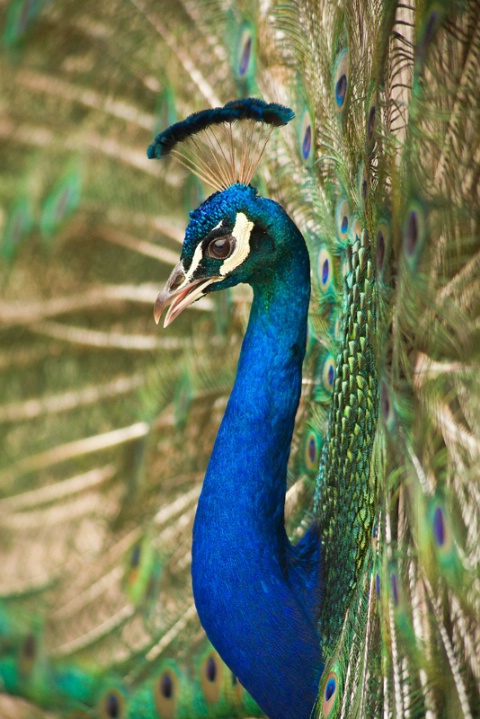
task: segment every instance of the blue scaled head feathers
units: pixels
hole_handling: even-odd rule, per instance
[[[275,103],[268,104],[260,100],[250,98],[230,102],[223,107],[198,112],[171,126],[157,136],[146,152],[150,159],[159,159],[170,155],[216,191],[191,216],[191,221],[187,229],[180,261],[173,271],[163,291],[159,294],[155,303],[154,315],[157,324],[164,309],[170,305],[163,326],[168,326],[186,307],[213,289],[220,289],[246,280],[242,268],[255,247],[255,257],[265,260],[271,250],[269,237],[262,224],[262,217],[265,211],[255,190],[249,186],[273,129],[288,123],[295,115],[290,109]]]

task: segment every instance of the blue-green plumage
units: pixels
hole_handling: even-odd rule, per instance
[[[310,293],[310,264],[303,236],[279,205],[258,196],[253,188],[236,185],[206,201],[193,215],[186,235],[184,256],[191,254],[191,243],[196,244],[221,220],[230,225],[237,212],[244,213],[253,224],[248,259],[224,281],[212,286],[217,289],[246,280],[254,289],[254,301],[239,361],[236,381],[218,434],[201,493],[194,526],[192,571],[195,602],[204,628],[226,662],[271,718],[284,717],[309,717],[315,700],[322,667],[320,641],[316,626],[320,592],[320,541],[317,532],[311,530],[297,547],[292,547],[286,535],[284,517],[287,465],[296,411],[300,395],[302,364],[305,352],[307,315]]]
[[[287,467],[296,413],[301,391],[302,365],[305,353],[310,286],[310,263],[305,241],[294,223],[277,203],[259,196],[253,187],[235,183],[227,189],[210,197],[191,215],[180,260],[157,303],[157,318],[165,306],[171,303],[175,317],[200,287],[203,293],[218,291],[245,281],[253,287],[254,297],[248,326],[240,355],[236,380],[215,442],[198,505],[193,532],[192,567],[194,598],[202,625],[223,659],[271,719],[309,717],[314,705],[322,669],[321,642],[317,627],[322,589],[319,533],[314,525],[296,546],[291,544],[286,534],[284,513],[287,482]]]

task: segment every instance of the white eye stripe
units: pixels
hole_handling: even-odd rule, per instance
[[[220,274],[223,276],[229,273],[245,261],[250,252],[250,239],[254,224],[247,217],[244,213],[239,212],[236,216],[236,220],[235,225],[231,233],[236,241],[234,251],[231,256],[225,259],[220,269]]]
[[[236,222],[231,234],[235,239],[235,248],[231,256],[225,259],[220,268],[220,275],[225,276],[245,261],[250,252],[250,239],[254,224],[247,217],[244,213],[240,212],[236,214]],[[196,248],[193,256],[192,261],[182,286],[192,281],[194,275],[204,256],[203,252],[204,248],[201,242]],[[218,229],[223,225],[221,221],[213,230]]]
[[[203,258],[203,251],[202,242],[196,247],[188,273],[186,273],[185,283],[190,282],[193,278],[193,276],[200,263]],[[222,225],[223,219],[212,229],[212,231],[220,228]]]
[[[196,247],[192,261],[190,267],[186,276],[186,282],[190,282],[203,257],[203,249],[201,243]]]

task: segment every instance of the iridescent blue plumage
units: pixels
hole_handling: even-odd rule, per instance
[[[322,669],[321,643],[317,628],[321,591],[320,539],[314,525],[295,547],[286,536],[284,515],[287,469],[296,411],[300,397],[302,364],[305,355],[307,318],[310,295],[310,262],[303,236],[279,204],[261,197],[253,187],[236,183],[223,192],[214,194],[191,214],[180,261],[159,299],[158,313],[168,304],[181,308],[197,297],[198,288],[205,293],[245,282],[253,286],[254,300],[238,366],[237,377],[212,453],[195,517],[192,556],[192,575],[196,608],[209,638],[234,673],[271,719],[300,719],[309,717],[315,702]]]
[[[186,239],[187,248],[195,234],[198,242],[204,235],[206,226],[214,227],[228,208],[227,217],[242,211],[254,224],[258,239],[244,263],[225,280],[230,285],[244,280],[253,286],[254,300],[238,366],[237,377],[212,454],[199,503],[194,527],[192,572],[195,601],[203,625],[214,646],[271,719],[308,717],[315,701],[322,668],[320,642],[316,627],[320,589],[320,553],[318,535],[312,529],[295,548],[287,539],[284,522],[287,463],[301,384],[301,371],[306,341],[306,324],[310,290],[310,271],[308,255],[302,235],[278,204],[258,196],[253,188],[236,185],[206,201],[192,216]],[[212,286],[221,290],[224,282]]]

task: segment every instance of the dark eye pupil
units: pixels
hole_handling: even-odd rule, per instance
[[[219,238],[212,241],[208,247],[208,254],[212,257],[218,259],[224,259],[230,254],[231,250],[231,243],[229,238]]]

